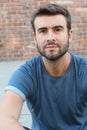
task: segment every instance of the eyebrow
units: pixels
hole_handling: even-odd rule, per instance
[[[56,25],[58,26],[54,26],[51,28],[59,28],[64,29],[64,27],[60,25]],[[37,29],[38,31],[42,30],[46,30],[48,28],[46,27],[42,27]]]
[[[40,27],[42,28],[38,28],[37,31],[39,32],[41,30],[46,30],[48,28],[46,27]]]
[[[59,26],[55,26],[52,28],[59,28],[63,29],[65,28],[61,25],[57,25]]]

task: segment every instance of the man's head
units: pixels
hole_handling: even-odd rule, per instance
[[[69,43],[70,42],[72,37],[71,24],[71,17],[67,10],[62,7],[58,5],[53,4],[49,4],[39,8],[34,14],[32,18],[31,23],[33,28],[34,34],[33,32],[33,37],[35,41],[37,48],[40,54],[45,57],[45,58],[49,60],[54,61],[60,58],[68,51]]]
[[[71,28],[71,16],[67,9],[66,9],[63,7],[59,5],[55,4],[48,4],[43,6],[42,6],[38,8],[32,16],[31,20],[31,24],[34,31],[35,33],[35,25],[34,24],[36,17],[41,16],[47,15],[48,16],[60,14],[64,16],[66,19],[68,32]]]

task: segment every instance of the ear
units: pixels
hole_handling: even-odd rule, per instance
[[[72,40],[73,35],[73,31],[71,30],[70,29],[68,33],[69,35],[69,42],[73,41]]]
[[[34,40],[35,41],[36,41],[36,37],[35,32],[31,32],[33,33],[31,35]]]
[[[36,36],[35,32],[31,32],[33,33],[31,34],[34,41],[35,46],[37,42],[36,37]]]

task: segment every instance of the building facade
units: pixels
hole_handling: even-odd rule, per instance
[[[70,50],[80,55],[82,55],[87,56],[87,0],[46,0],[0,0],[0,61],[15,60],[24,60],[32,57],[33,56],[38,54],[34,43],[31,35],[32,31],[32,29],[30,23],[30,19],[33,12],[38,6],[49,3],[56,3],[61,5],[65,7],[70,11],[72,18],[72,24],[73,36],[73,40],[71,44],[70,42]]]

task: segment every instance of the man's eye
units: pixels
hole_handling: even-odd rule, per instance
[[[47,31],[43,30],[39,30],[39,33],[45,33]]]
[[[59,28],[58,27],[55,31],[59,32],[60,31],[62,30]]]

